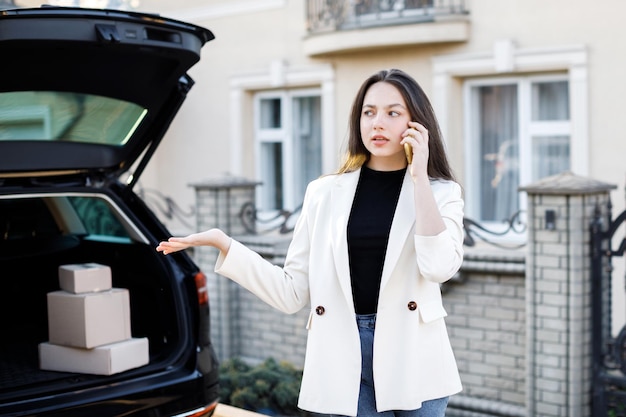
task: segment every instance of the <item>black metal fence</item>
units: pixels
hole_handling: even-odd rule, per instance
[[[603,220],[602,209],[598,207],[591,227],[592,309],[593,331],[592,335],[593,363],[593,417],[626,417],[626,325],[614,337],[612,330],[612,285],[613,257],[623,257],[626,249],[626,238],[622,239],[618,248],[614,251],[612,242],[621,225],[626,222],[626,211],[622,212],[616,219],[611,220],[611,208],[609,203],[608,212],[609,223]]]

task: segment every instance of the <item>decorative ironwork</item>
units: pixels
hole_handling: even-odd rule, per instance
[[[307,3],[307,26],[308,30],[313,32],[325,29],[338,30],[345,20],[346,10],[346,2],[342,1],[323,0],[309,1]]]
[[[601,207],[596,206],[593,220],[591,226],[591,258],[593,338],[592,342],[593,360],[593,416],[626,416],[626,325],[622,328],[617,337],[612,336],[612,316],[611,312],[612,286],[612,259],[617,256],[623,256],[626,250],[626,238],[623,238],[617,250],[612,249],[613,236],[620,227],[626,220],[626,211],[622,212],[616,219],[612,220],[610,200],[607,206],[608,225],[604,219]]]
[[[56,6],[93,8],[102,8],[120,10],[136,10],[140,5],[140,0],[48,0],[41,3]],[[0,10],[5,9],[32,7],[28,2],[17,0],[0,0]]]
[[[477,239],[494,246],[504,249],[518,249],[525,246],[526,242],[515,244],[507,244],[495,241],[494,238],[501,237],[514,233],[520,235],[524,233],[527,229],[527,225],[522,219],[523,210],[520,210],[515,213],[507,220],[505,220],[503,229],[497,231],[489,229],[475,221],[466,217],[463,220],[463,225],[465,232],[464,245],[470,247],[475,246]]]
[[[367,27],[431,21],[437,16],[466,15],[465,0],[307,0],[306,6],[307,14],[307,27],[309,32],[320,32],[353,29]]]
[[[611,352],[613,356],[613,362],[617,365],[619,365],[619,368],[624,375],[626,375],[626,325],[620,332],[618,336],[615,338],[615,342],[612,347]]]
[[[276,231],[281,234],[286,234],[292,232],[295,225],[295,220],[300,212],[302,207],[301,205],[292,211],[284,210],[280,210],[276,213],[270,215],[266,218],[259,217],[258,211],[253,203],[249,202],[242,206],[239,216],[246,232],[252,234],[262,234]]]
[[[152,210],[161,214],[166,218],[170,220],[177,220],[190,230],[194,229],[195,225],[189,222],[189,218],[191,218],[195,215],[195,211],[193,207],[190,207],[188,211],[183,210],[171,197],[165,195],[159,191],[152,189],[141,188],[136,191],[138,195]]]
[[[463,220],[463,227],[465,232],[464,241],[464,246],[473,247],[479,241],[504,249],[518,249],[527,245],[525,240],[521,243],[508,243],[509,239],[497,239],[514,235],[522,236],[528,230],[522,216],[525,211],[521,210],[513,214],[509,219],[505,220],[499,230],[493,230],[466,216]],[[301,205],[293,210],[280,210],[262,215],[253,202],[247,202],[240,207],[238,216],[246,234],[257,235],[274,233],[287,234],[293,231],[298,216],[302,209]],[[137,194],[152,210],[159,213],[164,217],[170,220],[177,220],[190,229],[195,227],[189,221],[196,213],[192,206],[185,212],[172,198],[154,189],[139,188]],[[626,240],[621,247],[622,253],[626,245]]]
[[[292,211],[286,210],[280,210],[275,213],[269,214],[265,217],[260,216],[258,210],[252,202],[248,202],[241,207],[239,217],[247,234],[264,234],[274,232],[285,234],[292,232],[298,215],[302,209],[301,205]],[[509,219],[505,221],[505,227],[498,231],[490,230],[472,219],[464,218],[463,225],[465,232],[464,245],[471,247],[476,245],[476,239],[497,247],[505,249],[517,249],[525,246],[527,243],[511,244],[507,244],[495,241],[495,238],[513,234],[521,235],[526,231],[527,225],[522,220],[521,216],[523,212],[520,210],[512,215]]]

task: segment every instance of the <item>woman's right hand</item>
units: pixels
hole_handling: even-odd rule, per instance
[[[183,250],[193,246],[210,246],[215,247],[225,254],[229,251],[231,238],[219,229],[211,229],[206,231],[192,234],[185,237],[171,237],[166,241],[161,241],[156,248],[157,252],[161,252],[165,255]]]

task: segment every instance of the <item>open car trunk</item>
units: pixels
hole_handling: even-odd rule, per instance
[[[21,396],[43,396],[65,390],[111,383],[138,374],[156,372],[178,357],[176,353],[181,351],[184,338],[181,333],[190,330],[178,324],[186,322],[179,316],[183,310],[175,307],[184,297],[167,263],[160,259],[153,246],[142,239],[141,233],[111,199],[101,195],[73,195],[53,194],[0,199],[0,226],[4,235],[0,242],[0,327],[2,333],[0,347],[0,403],[9,398],[14,399]],[[129,291],[131,329],[132,337],[146,337],[149,342],[149,364],[113,376],[104,376],[40,370],[37,345],[48,340],[47,293],[59,290],[59,265],[97,263],[111,267],[113,288],[125,288]]]
[[[208,295],[204,275],[185,252],[165,257],[155,251],[158,241],[171,235],[133,188],[195,82],[186,72],[200,60],[201,47],[215,36],[206,28],[150,14],[112,10],[56,7],[4,10],[0,14],[0,54],[5,64],[0,83],[0,415],[88,417],[190,415],[208,417],[214,412],[218,397],[217,361],[210,340]],[[50,297],[58,300],[50,310],[48,293],[60,291],[59,266],[85,263],[109,266],[112,288],[87,287],[88,295],[64,292]],[[76,324],[92,341],[60,340],[57,333],[72,332]],[[87,314],[88,303],[101,305]]]

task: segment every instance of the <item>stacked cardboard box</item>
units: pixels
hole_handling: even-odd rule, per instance
[[[49,341],[39,344],[40,368],[46,370],[109,375],[144,365],[149,362],[148,338],[135,338],[131,337],[129,291],[122,288],[112,288],[111,270],[108,266],[95,263],[63,265],[59,267],[59,282],[61,290],[48,293],[47,298]]]

